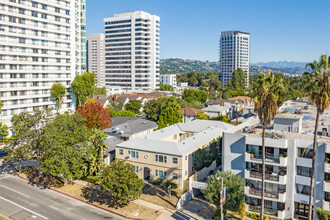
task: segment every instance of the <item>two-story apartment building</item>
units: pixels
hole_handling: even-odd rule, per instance
[[[313,133],[316,108],[313,106],[309,106],[308,110],[303,110],[306,103],[290,102],[290,106],[287,113],[283,113],[276,117],[274,125],[267,129],[265,143],[266,148],[265,175],[265,214],[278,219],[294,218],[305,219],[308,215],[312,161]],[[250,212],[260,212],[261,194],[262,160],[262,146],[261,129],[257,129],[257,125],[250,127],[246,127],[242,130],[231,132],[224,132],[222,149],[223,151],[223,171],[231,170],[236,174],[245,178],[245,190],[247,209]],[[330,210],[330,185],[329,180],[330,166],[328,163],[330,160],[330,139],[325,132],[319,132],[318,143],[316,158],[315,191],[313,202],[314,210],[318,207],[322,207],[327,210]],[[321,117],[320,128],[323,131],[328,128],[330,110]],[[302,115],[291,114],[291,109],[298,109],[302,111]]]
[[[153,132],[144,136],[120,143],[116,145],[116,158],[125,160],[133,165],[136,173],[141,179],[148,180],[160,178],[177,183],[179,188],[184,189],[188,188],[188,178],[195,173],[194,164],[194,153],[197,149],[208,147],[214,140],[218,140],[221,136],[222,132],[234,126],[220,121],[219,121],[195,120],[188,123],[179,123]]]

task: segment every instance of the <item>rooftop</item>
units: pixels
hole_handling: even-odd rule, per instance
[[[204,112],[204,111],[199,109],[188,107],[184,108],[180,108],[182,109],[180,110],[182,115],[189,115],[198,116],[196,115],[200,112]]]

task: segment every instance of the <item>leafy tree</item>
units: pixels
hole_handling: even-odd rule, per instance
[[[158,90],[163,91],[174,91],[174,90],[173,86],[161,83],[160,84],[160,89]]]
[[[95,88],[94,96],[95,95],[102,95],[107,96],[107,92],[106,87],[102,87],[98,88]]]
[[[231,171],[222,172],[218,171],[215,175],[209,177],[208,181],[208,185],[202,192],[207,200],[211,203],[219,207],[221,184],[221,178],[223,178],[223,186],[226,187],[226,202],[224,205],[224,210],[238,211],[244,201],[244,182],[243,178],[239,176],[235,176]]]
[[[84,119],[80,114],[70,114],[67,112],[64,114],[59,114],[50,122],[44,127],[44,132],[40,138],[40,142],[45,153],[41,158],[41,162],[40,167],[43,172],[48,172],[54,176],[58,176],[64,179],[64,183],[66,184],[67,180],[74,178],[80,178],[86,175],[88,167],[90,154],[90,148],[89,137],[91,136],[91,132],[85,124]]]
[[[187,72],[188,82],[190,86],[196,86],[198,84],[197,75],[195,71],[193,71],[188,73]]]
[[[139,100],[129,100],[129,101],[125,106],[125,110],[127,110],[136,113],[134,114],[139,114],[140,112],[141,107],[142,109],[142,102]]]
[[[199,150],[195,151],[194,166],[196,170],[197,171],[201,170],[204,166],[204,150],[202,149],[198,149]]]
[[[105,168],[102,174],[100,185],[102,189],[110,193],[111,193],[111,198],[115,205],[124,206],[122,205],[127,205],[130,201],[135,200],[142,194],[142,190],[143,180],[139,179],[134,170],[133,164],[126,163],[122,160],[117,159]]]
[[[107,128],[111,127],[111,121],[109,109],[105,109],[98,103],[89,103],[91,104],[82,105],[78,106],[78,108],[76,112],[80,113],[85,119],[86,124],[90,129],[95,128],[103,130]]]
[[[118,111],[123,110],[123,103],[116,101],[118,102],[114,101],[110,101],[109,104],[112,110],[113,108],[114,111]]]
[[[108,148],[107,147],[106,143],[105,145],[106,136],[105,132],[103,132],[95,128],[92,129],[92,134],[90,138],[91,144],[92,142],[92,147],[91,152],[92,160],[89,165],[89,175],[91,176],[94,174],[99,174],[102,170],[104,162],[103,158],[104,154],[104,149]]]
[[[6,124],[2,124],[0,121],[0,137],[1,135],[4,143],[5,138],[9,135],[9,128]]]
[[[319,220],[326,220],[330,219],[330,211],[325,210],[319,207],[316,209],[317,216]]]
[[[258,115],[262,129],[262,178],[261,207],[260,218],[263,219],[264,206],[264,202],[265,168],[265,129],[268,127],[275,116],[278,109],[279,94],[284,90],[282,78],[276,77],[276,75],[270,72],[267,74],[259,74],[257,81],[254,85],[253,90],[256,95],[254,99],[255,103],[255,109]]]
[[[188,102],[197,101],[198,101],[204,104],[207,100],[207,95],[205,91],[201,90],[185,89],[182,95],[182,99]]]
[[[181,108],[189,107],[199,109],[201,109],[205,107],[205,105],[200,103],[200,102],[196,100],[194,101],[188,102],[182,99],[177,99],[178,102]]]
[[[196,117],[196,119],[207,120],[209,120],[209,116],[203,112],[202,111],[198,113]]]
[[[116,111],[111,108],[109,108],[110,115],[111,119],[113,117],[119,116],[128,117],[137,117],[135,113],[127,110],[120,110]]]
[[[310,192],[309,205],[312,204],[312,198],[314,194],[314,182],[315,170],[316,166],[315,165],[317,149],[317,136],[318,130],[319,118],[329,106],[330,86],[329,65],[330,67],[330,56],[323,55],[322,54],[318,62],[315,59],[313,63],[309,63],[305,66],[311,69],[314,74],[305,74],[306,84],[306,88],[305,88],[309,95],[310,100],[311,100],[315,103],[317,111],[316,115],[314,133],[313,150],[312,167],[311,171]],[[309,208],[309,212],[308,219],[311,220],[312,218],[312,206],[310,205]]]
[[[32,113],[21,112],[19,115],[14,115],[12,118],[13,121],[12,126],[15,138],[10,144],[7,148],[8,155],[6,159],[15,161],[31,159],[40,159],[44,152],[43,147],[40,143],[39,137],[44,133],[44,127],[48,121],[52,119],[53,116],[51,108],[44,108],[42,109],[34,109]]]
[[[225,116],[221,115],[218,115],[220,116],[210,118],[210,120],[214,120],[221,121],[228,123],[230,122],[230,118],[229,120],[228,116],[224,115]]]
[[[82,105],[86,103],[87,98],[93,95],[95,90],[95,85],[97,81],[95,78],[95,74],[94,73],[90,73],[86,72],[82,75],[77,75],[73,81],[72,83],[72,87],[76,95],[77,99],[77,103],[78,105]]]
[[[246,87],[245,76],[244,71],[240,68],[239,68],[233,72],[233,74],[231,82],[233,88],[236,89],[244,89]]]
[[[146,118],[153,121],[158,121],[161,111],[161,101],[164,101],[168,98],[164,97],[160,97],[162,98],[151,100],[150,100],[145,104],[143,112],[146,114]]]
[[[61,109],[61,106],[63,102],[63,99],[66,94],[66,88],[59,82],[55,82],[57,83],[54,83],[51,89],[51,93],[52,97],[56,100],[56,105],[58,110]]]

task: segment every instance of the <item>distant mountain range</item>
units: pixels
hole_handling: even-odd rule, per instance
[[[219,73],[219,66],[220,66],[219,62],[202,61],[196,60],[186,60],[175,58],[168,59],[164,59],[160,60],[160,73],[164,74],[165,73],[185,73],[193,71],[200,73],[215,72]],[[271,71],[276,72],[285,73],[289,75],[294,74],[301,74],[306,71],[305,67],[306,63],[302,62],[294,62],[281,61],[277,62],[270,62],[266,63],[260,62],[261,63],[250,64],[250,75],[261,73],[259,72],[266,72]]]

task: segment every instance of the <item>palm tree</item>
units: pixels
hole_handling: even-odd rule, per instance
[[[93,146],[92,147],[92,153],[91,162],[89,170],[89,175],[93,175],[94,173],[98,174],[102,171],[103,165],[104,164],[103,161],[104,150],[109,147],[105,144],[106,136],[107,135],[103,132],[95,128],[92,129],[92,134],[90,138],[90,140]]]
[[[255,100],[255,111],[257,112],[260,122],[262,126],[262,183],[261,202],[261,206],[260,219],[263,219],[264,207],[264,199],[265,177],[265,129],[268,127],[275,116],[278,109],[279,92],[284,91],[283,84],[283,78],[278,77],[274,74],[269,72],[266,75],[262,73],[258,75],[258,78],[256,82],[253,86],[253,91],[255,95],[254,102]]]
[[[313,63],[308,63],[305,67],[312,70],[314,74],[306,73],[304,75],[307,82],[306,90],[309,94],[309,99],[315,103],[317,110],[314,132],[313,151],[312,165],[311,176],[310,188],[309,205],[309,210],[308,219],[311,220],[312,218],[312,199],[314,192],[314,179],[315,167],[316,155],[317,139],[317,135],[319,119],[320,115],[329,107],[329,93],[330,79],[329,74],[330,56],[328,57],[325,55],[321,55],[319,62],[315,60]]]

